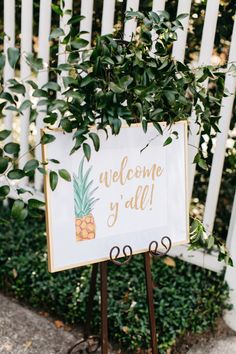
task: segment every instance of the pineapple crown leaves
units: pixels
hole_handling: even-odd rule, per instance
[[[94,180],[89,179],[90,174],[92,169],[92,167],[90,167],[84,174],[84,156],[80,163],[78,171],[78,175],[73,175],[74,198],[75,204],[75,211],[76,217],[82,217],[87,215],[90,214],[94,205],[99,199],[94,198],[93,196],[96,191],[98,187],[92,189],[93,181]]]

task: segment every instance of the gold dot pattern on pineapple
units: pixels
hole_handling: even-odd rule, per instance
[[[86,240],[90,240],[95,238],[95,232],[96,230],[94,218],[92,214],[86,216],[79,218],[78,217],[75,221],[76,227],[76,240],[79,241]]]

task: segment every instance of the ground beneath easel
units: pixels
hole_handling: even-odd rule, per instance
[[[15,301],[0,294],[0,354],[66,354],[68,349],[76,342],[82,338],[82,333],[64,325],[61,321],[50,319],[46,313],[39,314],[32,310],[19,304]],[[222,322],[218,324],[218,328],[214,336],[210,332],[198,337],[194,336],[187,336],[177,347],[171,354],[201,354],[206,352],[209,354],[236,354],[236,334],[229,330]],[[111,350],[110,354],[126,354],[124,350],[120,351]]]

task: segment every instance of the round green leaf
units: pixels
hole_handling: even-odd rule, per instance
[[[27,209],[24,208],[25,206],[23,201],[21,200],[16,200],[13,205],[12,208],[11,213],[12,217],[20,221],[22,221],[27,217],[28,213]]]
[[[70,182],[71,180],[71,176],[69,172],[65,169],[60,169],[59,172],[60,177],[64,179],[65,180]]]
[[[10,187],[7,185],[3,185],[5,186],[1,186],[0,189],[0,197],[6,197],[10,192]]]
[[[25,174],[23,170],[19,169],[16,169],[9,171],[7,175],[9,179],[16,180],[16,179],[20,179],[26,176],[25,175]]]
[[[19,152],[20,148],[19,144],[15,143],[9,143],[4,146],[4,151],[9,154],[17,154]]]
[[[54,171],[50,171],[49,176],[50,188],[51,186],[52,191],[54,191],[55,190],[58,183],[58,176],[56,172]]]

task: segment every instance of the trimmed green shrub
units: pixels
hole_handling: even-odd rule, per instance
[[[44,219],[43,214],[39,220],[33,219],[16,223],[10,216],[9,210],[2,208],[1,217],[2,222],[0,234],[0,287],[5,293],[9,293],[24,302],[34,307],[46,310],[55,316],[69,323],[82,325],[86,318],[86,306],[90,279],[91,267],[85,267],[53,274],[48,273],[47,268],[46,240]],[[158,337],[160,354],[175,343],[176,339],[188,331],[199,333],[214,325],[217,318],[221,315],[223,310],[227,308],[228,288],[222,276],[201,268],[186,263],[176,259],[169,265],[165,259],[153,260],[152,269],[154,281],[156,285],[154,290],[155,310],[159,339]],[[144,268],[142,255],[136,255],[130,264],[121,268],[110,264],[108,270],[109,306],[109,323],[110,339],[134,353],[137,348],[150,348],[150,336],[146,298]],[[93,331],[97,331],[100,321],[99,314],[99,286],[97,286],[93,322],[95,326]],[[7,218],[8,222],[4,222]]]

